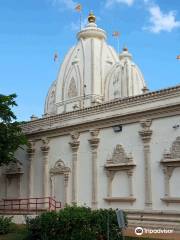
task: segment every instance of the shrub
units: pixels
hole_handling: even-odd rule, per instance
[[[29,239],[34,240],[107,240],[107,226],[109,221],[109,226],[110,232],[109,232],[111,240],[117,240],[122,238],[119,235],[119,229],[116,217],[115,211],[111,209],[107,209],[91,210],[90,208],[73,206],[71,207],[67,206],[67,207],[63,209],[58,212],[50,212],[44,213],[34,219],[27,219],[27,226],[29,234]]]
[[[12,217],[8,217],[0,216],[0,234],[6,234],[10,232],[12,228],[13,224],[12,221]]]

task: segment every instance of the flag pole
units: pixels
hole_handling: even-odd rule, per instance
[[[80,12],[80,32],[82,29],[82,9]]]
[[[118,36],[117,39],[117,46],[118,44],[117,49],[119,55],[120,52],[120,36]]]

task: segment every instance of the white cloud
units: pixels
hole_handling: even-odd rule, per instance
[[[127,4],[128,6],[132,6],[135,0],[107,0],[106,3],[106,5],[105,5],[107,8],[113,5],[118,3],[121,4]]]
[[[60,8],[65,8],[69,9],[74,10],[78,3],[72,0],[53,0],[53,4],[54,6],[58,6]]]
[[[154,5],[149,6],[148,10],[150,14],[150,18],[149,20],[151,24],[147,29],[154,33],[158,33],[162,31],[165,31],[170,32],[175,28],[176,28],[180,27],[180,21],[177,21],[176,18],[176,14],[174,11],[170,11],[167,13],[163,13],[159,6],[154,4]],[[148,1],[146,0],[145,0],[143,1]]]

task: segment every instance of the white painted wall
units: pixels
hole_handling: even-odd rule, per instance
[[[144,195],[145,191],[144,186],[144,168],[143,145],[138,132],[141,124],[137,123],[123,125],[122,132],[116,133],[113,131],[112,127],[101,129],[98,136],[100,139],[98,151],[98,207],[104,208],[108,207],[130,209],[144,209]],[[151,157],[152,189],[153,210],[180,210],[180,206],[177,204],[171,204],[167,205],[160,200],[164,195],[164,176],[160,162],[163,156],[164,151],[169,149],[177,136],[180,136],[180,128],[174,130],[172,125],[179,123],[180,119],[177,115],[173,117],[169,117],[153,120],[151,128],[153,131],[152,137],[150,145],[151,152],[150,159]],[[134,170],[133,179],[133,190],[136,200],[133,204],[127,203],[109,203],[104,200],[107,195],[107,178],[104,166],[107,159],[111,157],[113,151],[117,144],[121,144],[124,148],[127,154],[131,153],[136,166]],[[80,134],[80,144],[78,154],[78,191],[77,196],[79,205],[86,205],[91,206],[92,178],[92,168],[91,149],[88,141],[91,137],[89,132],[84,132]],[[70,135],[63,136],[55,137],[50,138],[49,165],[49,171],[59,159],[63,160],[66,166],[72,169],[72,151],[69,142],[72,141]],[[41,150],[41,141],[36,141],[36,149],[35,158],[33,163],[34,175],[33,179],[34,183],[33,187],[34,197],[42,197],[43,161]],[[112,187],[112,195],[115,197],[119,197],[128,196],[128,179],[126,173],[117,173],[114,179]],[[27,197],[28,175],[28,166],[26,152],[18,151],[17,156],[23,163],[23,167],[25,172],[22,177],[21,186],[21,197]],[[173,197],[180,197],[179,179],[180,177],[180,168],[177,168],[173,173],[170,183],[170,192]],[[0,198],[5,198],[5,185],[4,176],[1,170],[0,179]],[[70,174],[68,189],[68,203],[71,203],[72,179]],[[59,182],[59,190],[58,187],[58,181],[63,179],[57,179],[56,187],[57,195],[63,193],[62,188],[63,184]]]

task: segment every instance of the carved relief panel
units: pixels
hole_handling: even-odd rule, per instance
[[[126,153],[122,145],[118,144],[114,149],[111,159],[108,159],[104,167],[105,167],[106,172],[108,180],[108,187],[107,196],[105,199],[106,201],[111,202],[129,202],[133,203],[136,199],[133,196],[132,178],[133,172],[134,167],[136,166],[135,163],[134,164],[131,154],[129,157]],[[129,192],[128,196],[124,197],[121,196],[117,197],[112,196],[112,184],[114,179],[118,172],[119,173],[121,172],[126,173],[128,178],[128,192]]]

